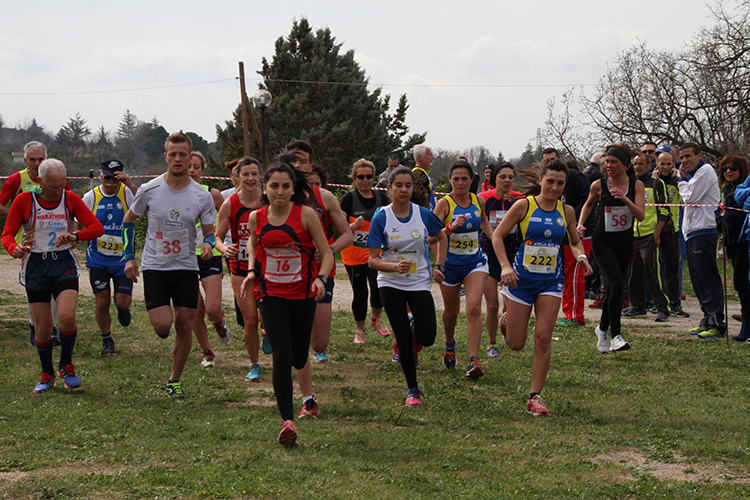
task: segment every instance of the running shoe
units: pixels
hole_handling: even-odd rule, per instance
[[[459,296],[462,297],[466,294],[464,286],[462,285],[460,288],[459,292]]]
[[[259,363],[253,363],[250,367],[249,371],[245,378],[245,381],[250,382],[260,382],[261,380],[260,378],[261,368]]]
[[[578,327],[585,326],[570,318],[564,318],[556,321],[555,326],[558,327]]]
[[[699,338],[703,339],[722,338],[726,336],[726,332],[720,331],[717,327],[712,327],[699,333],[698,336]]]
[[[479,378],[485,375],[481,363],[477,357],[471,357],[469,363],[467,367],[467,371],[465,376],[471,378]]]
[[[500,352],[498,346],[495,344],[490,344],[487,349],[486,353],[489,358],[496,358],[500,357]]]
[[[446,349],[444,353],[442,360],[443,364],[446,369],[452,369],[456,367],[457,362],[455,354],[455,348],[451,349]]]
[[[682,307],[680,306],[676,308],[675,308],[671,311],[671,315],[676,317],[679,318],[689,318],[690,314],[684,311]]]
[[[123,309],[117,308],[118,322],[122,325],[120,326],[126,327],[130,325],[131,321],[131,313],[129,309]]]
[[[739,322],[742,322],[742,315],[740,314],[732,314],[731,317],[735,320]]]
[[[422,394],[419,388],[413,388],[408,390],[407,396],[405,404],[407,406],[423,406],[421,399]]]
[[[602,297],[597,298],[591,305],[590,303],[588,307],[594,309],[601,309],[603,305],[604,299],[603,295]]]
[[[103,345],[101,351],[101,355],[112,355],[116,354],[115,349],[115,344],[113,339],[111,335],[107,338],[102,338]]]
[[[58,366],[58,374],[64,381],[64,386],[68,389],[72,389],[81,387],[81,381],[79,377],[75,374],[75,368],[73,364],[69,364],[65,365]]]
[[[386,337],[390,336],[391,332],[386,326],[382,319],[383,318],[372,318],[370,325],[376,331],[380,337]]]
[[[506,346],[508,346],[507,333],[507,311],[502,314],[500,321],[500,328],[503,338],[503,340]]]
[[[419,366],[419,354],[423,348],[423,346],[418,343],[414,340],[413,341],[413,354],[415,361],[415,368]]]
[[[739,335],[738,335],[731,337],[732,340],[740,342],[747,342],[749,339],[750,341],[750,337],[743,335],[745,334],[741,334]]]
[[[316,363],[324,363],[329,361],[329,359],[325,351],[321,352],[314,352],[314,358]]]
[[[37,384],[33,390],[34,393],[42,393],[46,392],[51,389],[55,386],[55,379],[54,375],[51,375],[46,373],[42,373],[39,384]]]
[[[60,342],[57,329],[53,325],[53,329],[51,337],[54,346],[60,346]]]
[[[304,402],[301,410],[299,416],[301,418],[308,416],[317,418],[318,410],[318,406],[316,400],[314,396]]]
[[[392,356],[391,361],[395,363],[398,363],[400,359],[398,346],[395,340],[394,341],[392,348],[393,353]]]
[[[363,330],[357,329],[354,338],[353,344],[357,345],[361,345],[365,344],[365,338],[366,334],[365,330]]]
[[[597,337],[597,348],[601,353],[605,353],[609,352],[610,348],[610,344],[608,331],[605,331],[600,328],[599,324],[595,329],[595,333]]]
[[[638,310],[631,307],[631,308],[623,311],[621,315],[623,318],[640,319],[647,319],[647,310],[643,309]]]
[[[630,344],[624,340],[620,333],[612,338],[610,345],[610,351],[613,352],[622,351],[630,349]]]
[[[169,382],[167,385],[167,393],[169,396],[179,400],[187,399],[187,395],[184,392],[180,381],[175,382]]]
[[[227,345],[231,342],[232,338],[232,333],[230,327],[224,323],[223,319],[220,323],[212,324],[217,333],[220,341],[223,345]]]
[[[688,330],[688,333],[692,335],[698,335],[705,331],[709,329],[709,327],[707,326],[699,325],[695,327]]]
[[[215,356],[212,350],[207,350],[202,353],[201,367],[204,368],[215,367]]]
[[[667,322],[668,320],[668,315],[662,312],[658,312],[656,318],[655,317],[655,322]]]
[[[550,411],[546,407],[543,400],[540,395],[536,395],[527,401],[527,411],[530,415],[534,416],[549,415]]]
[[[408,316],[409,324],[411,332],[412,337],[414,338],[415,336],[415,327],[413,314],[410,312],[409,311]]]
[[[261,332],[262,336],[261,341],[261,347],[263,352],[268,355],[272,354],[272,349],[270,341],[264,329],[262,327]]]
[[[297,437],[297,432],[293,421],[291,420],[281,421],[282,429],[279,435],[278,439],[280,444],[284,446],[294,446],[299,444]]]

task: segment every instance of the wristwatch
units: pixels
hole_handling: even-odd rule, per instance
[[[320,273],[317,277],[317,279],[320,279],[324,285],[327,285],[327,277],[326,277]]]
[[[435,268],[441,272],[441,273],[445,274],[445,266],[442,264],[435,264]]]

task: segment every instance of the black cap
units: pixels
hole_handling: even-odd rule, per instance
[[[124,170],[124,166],[121,161],[115,158],[111,158],[101,162],[100,169],[104,175],[113,175],[117,172],[121,172]]]

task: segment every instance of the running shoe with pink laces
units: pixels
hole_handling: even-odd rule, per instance
[[[292,420],[286,420],[281,422],[282,428],[279,435],[278,439],[280,444],[284,446],[294,446],[299,444],[297,437],[297,433],[296,428]]]
[[[546,407],[540,395],[535,395],[534,397],[528,400],[527,407],[527,411],[531,416],[549,415],[550,411]]]
[[[380,337],[386,337],[390,336],[391,332],[386,326],[382,319],[383,318],[372,318],[370,324],[371,328],[373,328],[377,332]]]
[[[355,334],[353,343],[356,345],[360,345],[365,344],[365,340],[366,334],[365,330],[363,330],[357,329]]]
[[[395,363],[397,363],[400,361],[399,352],[398,346],[395,340],[394,341],[392,348],[393,353],[392,356],[391,361]]]

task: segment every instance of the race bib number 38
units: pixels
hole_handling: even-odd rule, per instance
[[[189,252],[189,235],[187,229],[175,231],[157,231],[155,237],[157,249],[157,260],[166,261],[179,259]]]
[[[619,232],[629,230],[632,226],[632,214],[628,208],[624,206],[606,206],[604,215],[605,219],[605,232]]]
[[[527,271],[532,273],[551,274],[556,272],[557,267],[558,247],[552,247],[540,246],[532,245],[524,246],[524,255],[523,264]]]

